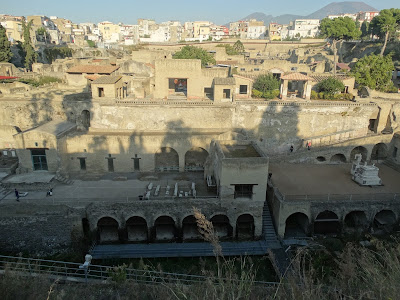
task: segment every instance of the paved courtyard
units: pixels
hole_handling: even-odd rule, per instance
[[[373,187],[361,186],[352,180],[350,172],[351,168],[351,164],[326,165],[286,164],[270,164],[269,172],[272,173],[272,181],[278,188],[283,195],[306,195],[329,194],[359,194],[382,193],[400,193],[400,173],[393,169],[385,165],[378,164],[379,174],[383,182],[383,186]]]
[[[143,196],[149,184],[153,182],[153,187],[149,200],[142,201],[150,201],[153,199],[171,199],[173,195],[175,183],[178,183],[178,191],[183,191],[183,193],[191,191],[192,181],[196,184],[197,197],[216,197],[215,192],[207,191],[206,183],[203,178],[203,172],[197,173],[169,173],[151,174],[147,176],[140,176],[128,174],[115,173],[107,174],[102,179],[95,181],[90,181],[79,179],[75,179],[71,185],[54,182],[53,196],[46,197],[47,189],[41,189],[33,191],[28,191],[28,196],[20,198],[20,203],[57,204],[70,204],[76,206],[80,206],[92,202],[129,202],[138,200],[139,196]],[[20,182],[21,178],[31,183],[36,180],[38,183],[47,182],[55,175],[49,176],[49,173],[35,172],[29,175],[25,174],[20,178],[18,174],[4,179],[7,183]],[[17,203],[13,190],[9,190],[10,193],[2,199],[0,197],[0,204],[13,203]],[[158,184],[160,187],[159,195],[155,197],[154,192]],[[166,195],[166,186],[170,185],[170,190],[169,195]],[[23,188],[20,188],[18,192],[23,193]]]

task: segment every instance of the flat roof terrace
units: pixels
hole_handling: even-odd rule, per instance
[[[372,187],[359,185],[351,179],[351,164],[325,165],[286,164],[270,164],[269,172],[272,173],[272,182],[278,188],[282,195],[286,196],[297,195],[324,195],[328,194],[333,195],[370,194],[392,194],[390,193],[400,194],[400,172],[397,171],[385,165],[377,164],[379,171],[379,175],[383,182],[383,186],[376,186]]]
[[[224,154],[225,158],[242,158],[257,157],[261,157],[260,153],[255,149],[253,145],[249,144],[245,145],[239,145],[235,144],[233,145],[225,144],[221,144],[221,148]]]

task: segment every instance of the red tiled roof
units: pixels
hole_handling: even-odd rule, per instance
[[[87,75],[84,77],[92,81],[96,80],[96,79],[100,77],[97,75]]]
[[[281,79],[286,80],[303,81],[313,81],[313,78],[310,77],[306,75],[299,73],[289,73],[282,76],[281,75]]]
[[[119,66],[103,65],[79,65],[71,68],[67,70],[67,73],[84,73],[103,74],[110,74],[119,69]]]
[[[335,65],[341,69],[346,70],[351,70],[351,69],[347,64],[343,63],[338,63]]]

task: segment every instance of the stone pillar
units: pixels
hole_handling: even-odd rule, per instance
[[[178,153],[179,155],[179,172],[184,172],[185,170],[185,153]]]
[[[305,88],[305,95],[302,97],[305,98],[306,100],[310,100],[311,98],[311,91],[312,87],[310,83],[307,80]]]
[[[281,85],[281,98],[282,100],[286,100],[287,99],[288,85],[288,80],[283,80],[283,83]]]

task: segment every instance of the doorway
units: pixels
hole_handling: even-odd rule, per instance
[[[35,171],[44,170],[48,170],[47,160],[46,156],[45,149],[33,149],[35,150],[31,150],[31,154],[33,166],[33,170]]]

